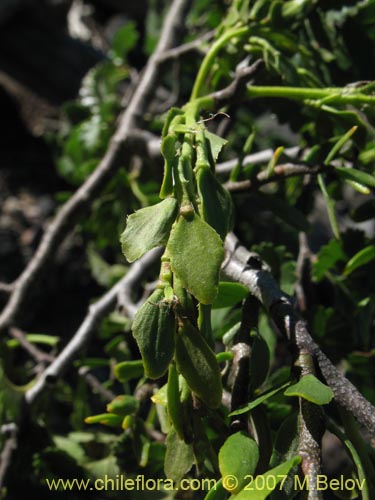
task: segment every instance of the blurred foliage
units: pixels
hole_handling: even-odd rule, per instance
[[[315,176],[293,177],[266,184],[257,190],[233,194],[236,233],[244,244],[261,255],[284,292],[293,295],[298,277],[299,232],[306,232],[314,254],[307,278],[305,316],[318,343],[334,362],[340,362],[347,376],[370,401],[375,404],[375,331],[374,184],[375,106],[335,105],[333,98],[294,100],[264,97],[231,103],[224,109],[229,118],[202,113],[208,128],[229,141],[218,159],[244,158],[246,154],[268,148],[299,146],[299,159],[309,166],[328,164],[324,176],[325,198]],[[105,412],[105,400],[76,373],[70,373],[38,406],[19,442],[22,447],[8,474],[8,498],[17,499],[23,490],[47,499],[52,495],[46,488],[45,478],[98,478],[123,474],[132,479],[141,473],[150,478],[165,478],[165,468],[177,477],[220,477],[216,459],[230,432],[228,410],[223,406],[216,411],[203,411],[194,431],[201,439],[187,444],[172,434],[166,399],[167,376],[152,382],[140,370],[140,354],[131,332],[131,321],[118,312],[113,312],[100,323],[97,336],[74,366],[88,368],[104,389],[119,395]],[[253,77],[256,85],[317,89],[343,87],[345,92],[357,87],[367,95],[374,95],[375,70],[370,58],[375,49],[375,0],[350,1],[346,0],[233,0],[229,5],[226,1],[197,0],[187,18],[185,42],[217,27],[216,40],[227,30],[242,24],[250,26],[246,43],[238,37],[232,38],[216,56],[204,85],[204,94],[224,87],[232,81],[236,65],[262,58],[266,66]],[[155,47],[166,10],[165,2],[149,1],[144,38],[129,21],[115,35],[105,62],[92,69],[84,78],[78,99],[63,106],[60,127],[54,141],[56,168],[73,191],[92,173],[106,150],[124,102],[122,96],[130,96],[135,84],[127,56],[136,47],[149,56]],[[138,157],[123,164],[94,203],[89,217],[78,226],[86,248],[87,264],[93,278],[105,291],[126,274],[128,265],[122,256],[119,241],[128,214],[157,202],[163,172],[160,162]],[[294,467],[295,437],[297,401],[282,391],[270,392],[294,380],[289,367],[291,356],[280,343],[265,312],[261,312],[257,330],[251,334],[265,340],[268,374],[253,391],[252,400],[265,396],[260,407],[273,446],[269,467]],[[195,52],[186,54],[181,62],[166,65],[159,89],[155,89],[154,111],[143,117],[145,126],[160,136],[167,108],[171,105],[182,105],[187,101],[202,59]],[[0,423],[20,420],[23,386],[34,379],[33,365],[25,357],[19,344],[10,341],[1,349],[7,377],[0,366]],[[211,311],[212,329],[218,353],[229,350],[241,322],[243,291],[222,284],[221,305]],[[204,499],[206,492],[172,493],[143,491],[132,494],[129,498],[181,498]],[[249,180],[270,168],[270,163],[240,165],[230,180]],[[56,346],[56,338],[43,339],[30,335],[29,341],[51,352]],[[338,238],[327,219],[327,198],[339,227]],[[103,491],[89,498],[118,498],[115,492]],[[359,173],[349,178],[343,168],[350,165]],[[135,298],[142,300],[144,283],[140,283]],[[332,405],[325,407],[328,415],[336,418],[336,411]],[[283,152],[276,162],[282,164],[290,158]],[[232,467],[233,456],[219,468]],[[239,438],[240,447],[255,446]],[[69,197],[70,192],[59,193],[60,201]],[[350,137],[345,136],[353,126],[359,126]],[[165,434],[173,456],[166,451]],[[66,498],[66,492],[55,493],[57,498]],[[156,277],[153,269],[148,280]]]

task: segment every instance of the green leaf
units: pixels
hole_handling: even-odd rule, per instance
[[[269,494],[276,490],[278,485],[288,474],[292,468],[301,462],[301,456],[296,456],[261,475],[256,476],[253,481],[248,484],[239,494],[232,496],[233,500],[263,500],[267,498]],[[272,480],[267,480],[268,478],[272,478]]]
[[[351,180],[363,185],[371,188],[375,188],[375,176],[358,170],[353,168],[347,168],[343,167],[335,166],[335,170],[338,172],[339,176],[345,179]]]
[[[211,153],[214,161],[215,163],[217,159],[223,146],[227,144],[229,142],[228,141],[215,134],[212,133],[205,129],[204,132],[205,137],[208,141],[210,145]]]
[[[219,467],[222,478],[226,478],[228,476],[233,476],[237,479],[237,483],[234,489],[226,488],[230,491],[237,494],[243,487],[246,484],[248,475],[254,474],[259,458],[259,452],[257,443],[251,438],[243,432],[237,432],[227,438],[219,452]]]
[[[216,482],[216,483],[214,487],[208,492],[204,499],[205,500],[227,500],[228,496],[227,492],[224,488],[222,484],[222,479],[221,479]]]
[[[134,360],[132,361],[125,361],[117,364],[114,368],[114,373],[116,377],[120,382],[124,382],[135,378],[139,378],[144,375],[143,360]]]
[[[178,483],[191,468],[195,461],[193,447],[191,444],[187,444],[179,438],[175,430],[172,428],[167,436],[166,445],[166,453],[165,457],[164,470],[167,478],[172,480],[177,483]]]
[[[126,415],[135,413],[139,407],[139,402],[134,396],[128,395],[120,395],[107,404],[107,412],[122,416],[123,417]]]
[[[157,288],[137,312],[134,319],[132,329],[133,336],[136,340],[143,359],[144,369],[145,375],[154,379],[161,377],[166,372],[174,354],[175,317],[170,304],[164,300],[164,293],[162,289]]]
[[[324,277],[327,271],[331,270],[338,261],[346,261],[347,257],[343,249],[340,241],[335,240],[331,240],[328,244],[323,246],[320,250],[317,256],[317,261],[313,265],[312,271],[312,275],[314,280],[319,281]]]
[[[278,393],[282,390],[289,386],[290,382],[287,382],[287,383],[260,396],[254,400],[238,409],[238,410],[233,411],[228,415],[230,416],[241,415],[239,414],[247,413]]]
[[[180,217],[177,223],[173,228],[168,243],[168,248],[170,253],[171,265],[173,271],[181,281],[183,287],[193,295],[200,302],[204,304],[212,304],[217,296],[220,267],[224,257],[223,243],[217,232],[195,214],[190,220],[184,217]]]
[[[223,240],[233,225],[233,209],[231,196],[227,190],[222,186],[209,167],[204,168],[199,168],[196,175],[197,185],[201,203],[199,211],[203,219],[216,230]]]
[[[372,261],[375,261],[375,245],[369,245],[358,252],[350,259],[345,268],[343,273],[346,277],[355,270],[360,267]]]
[[[105,413],[87,417],[84,420],[86,424],[101,424],[109,426],[117,427],[121,427],[122,422],[123,418],[122,416],[110,413]]]
[[[218,294],[213,304],[212,309],[218,309],[223,308],[232,307],[242,300],[247,296],[249,292],[247,288],[239,283],[229,282],[219,282]]]
[[[116,32],[113,38],[112,46],[112,50],[115,56],[123,60],[129,51],[134,48],[138,40],[139,36],[134,22],[128,22]]]
[[[220,406],[222,397],[222,385],[220,369],[215,354],[201,334],[191,323],[185,320],[179,327],[176,338],[175,357],[178,372],[184,377],[190,389],[198,395],[205,403],[209,408],[217,408]]]
[[[295,396],[300,397],[315,404],[320,405],[324,405],[329,403],[333,399],[334,395],[332,390],[326,385],[320,382],[314,375],[310,374],[304,376],[295,384],[287,388],[283,395],[288,396]]]
[[[144,254],[155,247],[161,246],[166,244],[173,223],[177,215],[178,205],[177,200],[173,198],[168,198],[153,206],[144,208],[136,212],[128,217],[126,229],[122,234],[120,239],[122,246],[122,250],[129,263],[138,259]]]

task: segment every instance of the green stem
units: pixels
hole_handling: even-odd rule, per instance
[[[198,326],[200,331],[202,335],[210,346],[212,349],[214,346],[214,342],[211,324],[211,305],[206,305],[199,303],[198,310],[199,308],[198,322]]]
[[[293,87],[271,86],[249,86],[247,89],[247,95],[252,98],[268,97],[273,98],[284,98],[301,101],[308,100],[321,100],[329,98],[330,104],[338,104],[342,105],[349,104],[375,104],[375,96],[366,95],[357,91],[349,91],[345,88],[324,88],[320,89],[314,88],[301,88]]]
[[[192,92],[191,96],[190,101],[197,99],[202,89],[205,80],[211,68],[215,58],[218,53],[226,44],[229,40],[235,37],[241,37],[249,33],[248,27],[241,27],[228,30],[214,43],[209,51],[203,60],[196,78]]]
[[[332,230],[334,235],[337,240],[341,240],[338,223],[335,211],[334,205],[334,201],[329,194],[322,174],[318,174],[318,182],[322,192],[324,198],[326,203],[328,215]]]

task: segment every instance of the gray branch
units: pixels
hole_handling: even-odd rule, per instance
[[[110,312],[114,307],[121,291],[127,290],[130,292],[140,280],[146,270],[156,259],[160,254],[160,249],[154,249],[133,264],[127,274],[100,299],[89,307],[87,315],[81,325],[67,345],[42,374],[35,384],[26,392],[25,397],[26,403],[30,405],[40,396],[48,386],[53,384],[65,371],[88,343],[93,333],[104,316]],[[134,313],[136,306],[129,305],[129,311],[131,318]]]
[[[281,333],[298,348],[299,352],[305,352],[312,356],[319,368],[328,386],[332,389],[336,402],[348,410],[369,432],[372,438],[375,439],[375,407],[364,398],[356,388],[328,359],[311,337],[306,322],[302,320],[295,310],[291,298],[281,290],[271,274],[255,259],[254,255],[247,251],[244,247],[240,245],[238,239],[232,233],[227,236],[225,244],[227,256],[223,264],[222,271],[227,277],[246,286],[249,290],[264,306]]]

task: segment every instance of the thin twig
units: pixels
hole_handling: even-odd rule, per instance
[[[309,166],[300,164],[286,163],[275,166],[274,171],[272,175],[268,175],[267,171],[263,171],[259,173],[252,179],[235,182],[230,181],[224,184],[225,188],[232,192],[238,192],[256,188],[263,185],[291,177],[309,175],[316,175],[324,170],[328,172],[331,169],[327,166],[323,165]]]
[[[0,493],[5,484],[6,474],[11,463],[12,456],[14,452],[17,447],[17,439],[18,429],[15,423],[9,423],[1,427],[1,434],[7,434],[8,436],[5,441],[3,449],[0,456]]]
[[[117,395],[110,390],[105,388],[99,380],[90,372],[90,368],[86,366],[81,366],[78,371],[78,373],[86,382],[90,387],[102,397],[104,401],[109,402],[113,400]]]
[[[36,362],[44,364],[50,362],[54,361],[54,357],[50,354],[46,353],[30,342],[26,339],[26,334],[19,329],[12,326],[9,331],[10,335],[15,339],[19,341],[20,345],[33,357]]]
[[[310,251],[306,234],[307,233],[301,232],[299,234],[299,252],[297,260],[296,270],[296,274],[297,280],[296,279],[295,289],[298,306],[300,312],[305,313],[308,308],[308,293],[307,288],[309,288],[309,282],[311,266],[311,251]]]
[[[128,290],[129,296],[134,287],[139,281],[149,266],[154,263],[157,257],[160,256],[160,249],[155,249],[150,252],[141,258],[131,266],[127,274],[100,299],[96,302],[90,305],[86,316],[81,325],[69,342],[61,352],[42,374],[35,384],[26,392],[25,397],[26,403],[30,405],[38,398],[48,385],[53,384],[64,372],[87,344],[102,318],[114,308],[119,294],[123,289]],[[131,318],[134,314],[136,306],[131,307],[129,302],[129,315]]]
[[[0,292],[6,294],[11,294],[13,291],[15,287],[15,284],[13,283],[8,283],[0,282]]]
[[[163,62],[174,59],[177,59],[189,52],[196,51],[205,52],[202,47],[203,43],[211,40],[215,33],[215,29],[206,33],[201,36],[196,38],[192,41],[181,45],[172,49],[167,50],[159,55],[158,60],[159,62]]]
[[[252,267],[250,259],[251,255],[239,242],[235,235],[231,233],[227,237],[225,244],[227,255],[222,268],[223,273],[232,280],[239,282],[248,287],[250,291],[264,306],[268,310],[271,317],[282,334],[297,347],[299,351],[309,353],[317,364],[326,382],[332,389],[336,402],[351,412],[360,423],[366,427],[371,436],[375,441],[375,407],[362,396],[352,383],[345,378],[329,360],[313,340],[309,332],[306,324],[295,311],[291,298],[281,290],[271,274],[263,268]]]
[[[242,163],[243,166],[250,165],[255,165],[268,162],[273,156],[274,150],[270,148],[256,153],[250,154],[245,156]],[[238,159],[237,158],[230,160],[217,164],[215,169],[217,173],[221,174],[225,174],[229,173],[236,167],[238,163]],[[291,158],[296,158],[300,150],[299,146],[292,146],[294,147],[284,149],[284,154]]]
[[[235,76],[231,83],[226,87],[209,94],[208,98],[209,97],[213,99],[217,102],[221,104],[225,103],[228,101],[232,101],[236,99],[238,95],[242,94],[245,90],[246,86],[252,76],[253,77],[264,65],[264,61],[261,59],[257,59],[251,66],[243,67],[238,68],[236,72]]]
[[[174,45],[175,39],[183,29],[186,12],[192,0],[174,0],[169,10],[165,20],[157,47],[148,62],[127,108],[121,118],[118,127],[109,144],[107,151],[95,170],[69,200],[61,207],[54,220],[45,233],[35,254],[16,282],[15,288],[9,300],[0,317],[0,331],[10,326],[23,307],[31,290],[42,273],[46,272],[48,263],[53,257],[58,247],[84,211],[97,196],[118,168],[120,153],[122,153],[122,163],[124,163],[124,153],[129,154],[126,148],[126,140],[135,127],[137,119],[143,116],[146,107],[154,91],[160,69],[159,56]]]

